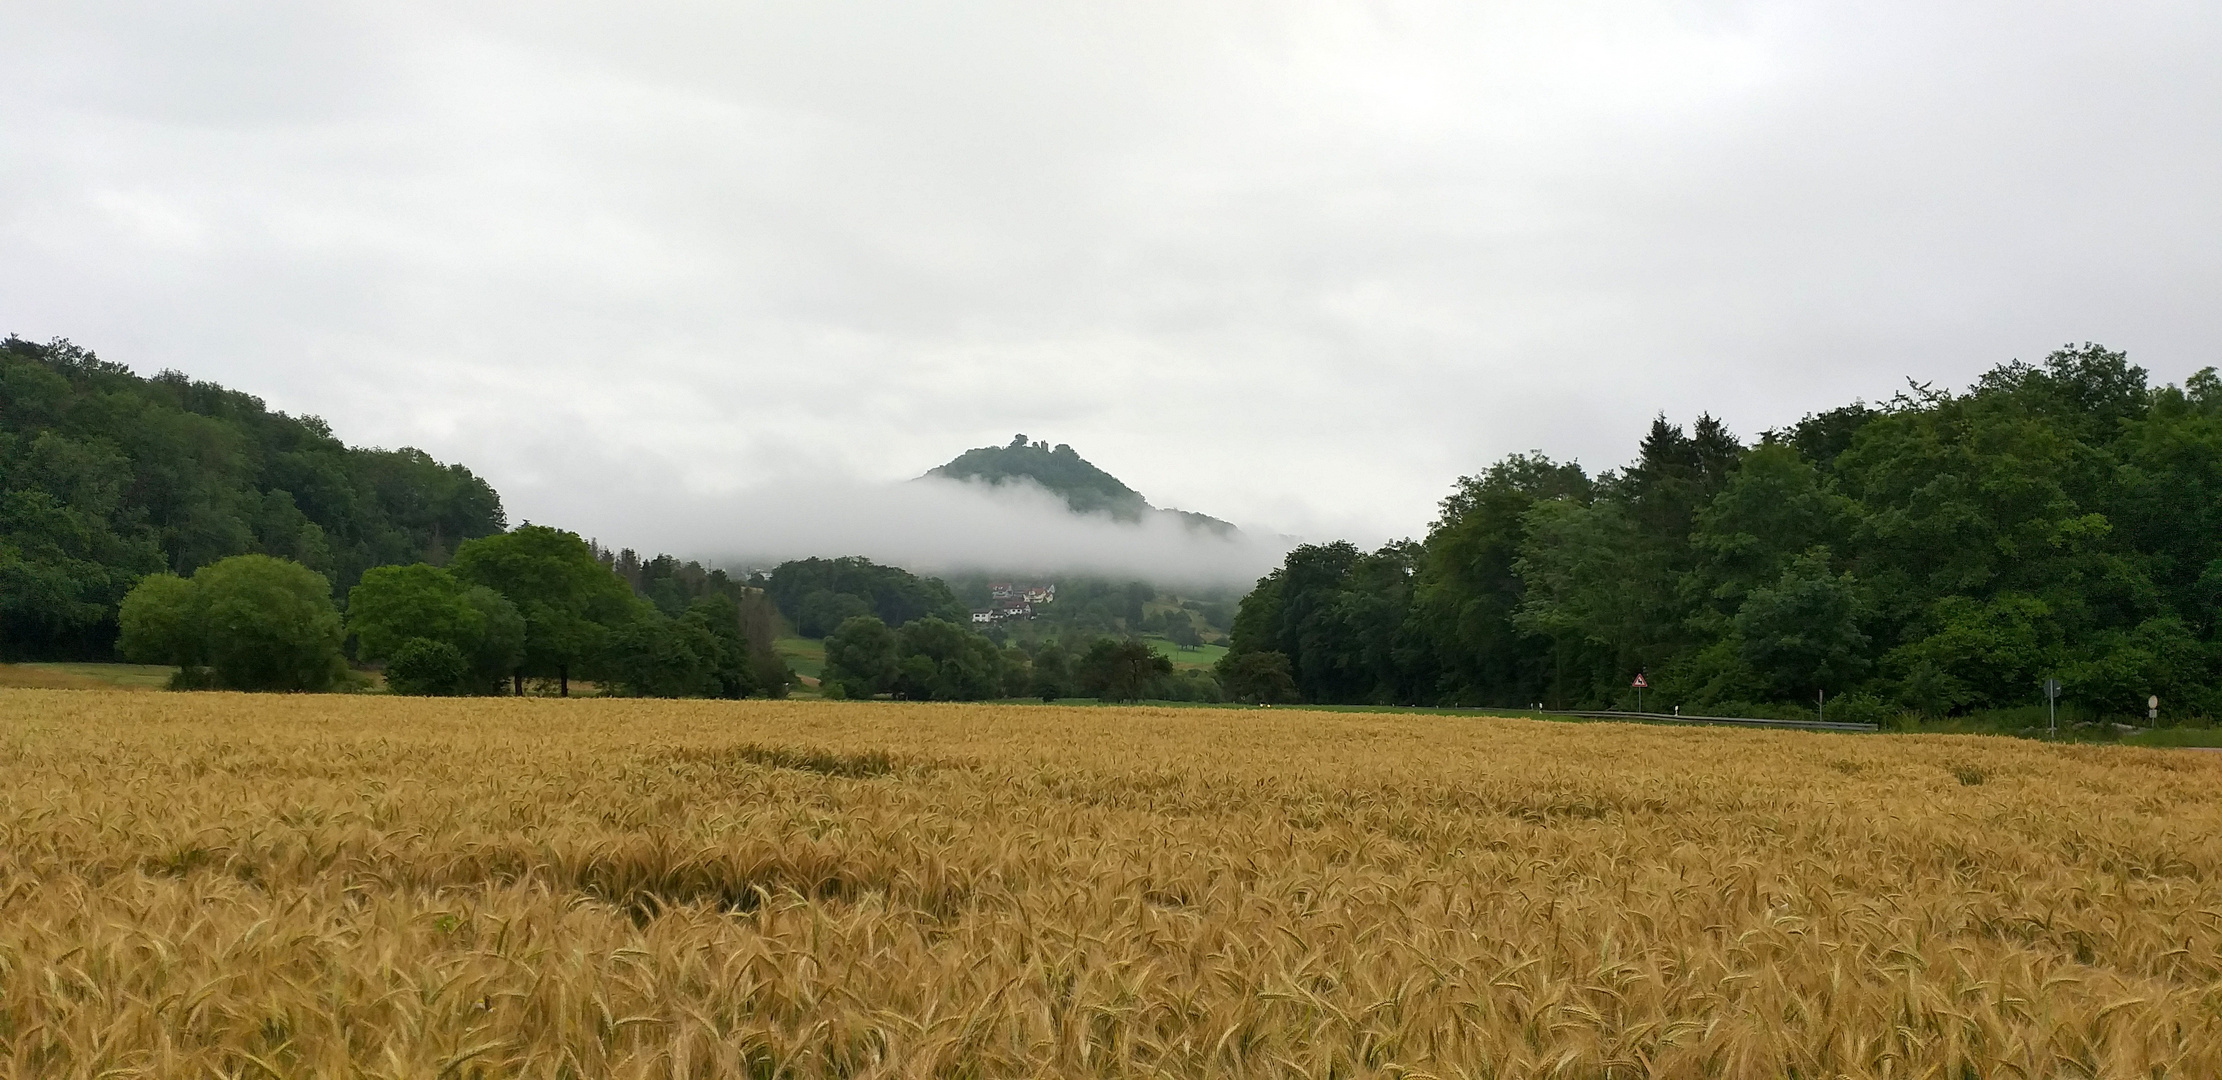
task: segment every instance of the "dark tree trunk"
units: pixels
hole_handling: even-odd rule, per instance
[[[514,696],[523,696],[522,679],[522,674],[521,669],[514,669],[512,679]]]
[[[568,697],[568,669],[567,665],[559,665],[559,696]]]

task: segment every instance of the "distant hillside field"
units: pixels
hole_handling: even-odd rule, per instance
[[[0,1057],[13,1075],[1018,1077],[2000,1077],[2221,1075],[2222,756],[1973,737],[1863,736],[1311,711],[820,702],[484,699],[0,690],[0,783],[8,830],[0,851]]]
[[[1176,668],[1199,669],[1209,669],[1228,652],[1225,646],[1217,644],[1202,644],[1192,648],[1182,648],[1162,636],[1146,635],[1142,638],[1155,651],[1171,660]]]
[[[774,640],[774,648],[777,654],[795,674],[814,683],[821,673],[825,659],[824,641],[798,637],[781,637]]]

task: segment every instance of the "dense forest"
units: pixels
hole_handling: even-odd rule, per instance
[[[922,618],[933,618],[952,623],[969,623],[968,614],[941,579],[916,576],[901,568],[877,564],[857,555],[830,559],[813,557],[785,562],[774,568],[765,585],[767,595],[780,612],[806,638],[824,638],[849,617],[869,615],[897,627]]]
[[[774,567],[763,584],[764,595],[804,638],[824,639],[826,662],[820,692],[835,698],[886,696],[918,700],[977,700],[1002,697],[1141,699],[1222,701],[1218,680],[1202,670],[1177,671],[1137,635],[1162,632],[1178,645],[1199,641],[1197,604],[1163,594],[1144,582],[1117,584],[1090,578],[1060,578],[1058,601],[1035,606],[1035,616],[978,629],[966,607],[988,604],[989,576],[964,574],[951,582],[849,556],[792,560]]]
[[[295,560],[255,552],[221,558],[185,576],[160,571],[143,577],[120,602],[118,652],[136,662],[173,666],[172,689],[315,691],[369,688],[373,680],[351,669],[347,658],[379,665],[389,693],[450,695],[545,692],[569,695],[573,678],[593,681],[598,692],[661,697],[784,696],[792,677],[771,646],[776,617],[759,590],[728,586],[712,571],[699,576],[706,588],[672,610],[642,595],[612,563],[619,562],[570,531],[528,524],[514,530],[464,541],[444,567],[422,562],[371,567],[349,591],[343,618],[324,576]],[[683,575],[691,565],[656,558],[649,566],[677,566]]]
[[[1837,407],[1745,444],[1709,415],[1687,428],[1656,420],[1629,466],[1595,475],[1536,453],[1515,455],[1457,483],[1427,536],[1366,553],[1344,542],[1300,547],[1241,602],[1223,675],[1280,670],[1305,701],[1628,708],[1639,673],[1649,682],[1648,707],[1767,714],[1828,701],[1831,716],[1952,715],[2038,704],[2044,679],[2059,679],[2065,705],[2093,716],[2145,716],[2148,695],[2162,698],[2165,716],[2217,713],[2217,603],[2222,600],[2222,383],[2211,368],[2159,389],[2121,353],[2089,345],[1995,368],[1961,394],[1917,384],[1884,404]]]
[[[368,568],[395,563],[442,562],[464,541],[501,532],[507,523],[495,490],[460,465],[443,465],[420,451],[350,448],[319,419],[269,411],[260,399],[168,370],[147,379],[62,339],[40,345],[11,336],[0,342],[0,659],[109,659],[117,636],[117,606],[136,581],[160,570],[182,575],[229,556],[256,552],[292,560],[324,575],[336,597],[343,597]]]
[[[631,587],[635,595],[668,619],[682,619],[689,613],[715,612],[722,623],[729,611],[738,624],[741,645],[748,655],[754,685],[767,692],[783,695],[794,675],[777,656],[773,644],[784,631],[781,616],[760,581],[736,580],[723,570],[666,554],[643,558],[630,548],[612,552],[589,540],[588,547],[598,562]]]

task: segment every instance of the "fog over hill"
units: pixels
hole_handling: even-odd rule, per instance
[[[854,554],[924,572],[975,570],[1021,573],[1090,573],[1196,585],[1248,584],[1272,569],[1293,543],[1235,531],[1227,534],[1191,527],[1176,514],[1159,512],[1131,521],[1071,512],[1062,497],[1027,479],[995,484],[928,477],[902,484],[804,483],[757,488],[719,505],[669,511],[642,522],[670,536],[646,542],[657,549],[695,551],[725,566],[763,566],[794,557]]]
[[[1243,529],[1206,515],[1153,507],[1139,493],[1079,457],[1069,446],[1014,442],[1011,446],[974,450],[907,482],[878,482],[834,475],[788,479],[714,495],[675,493],[666,485],[639,484],[607,501],[583,525],[607,544],[685,553],[736,569],[769,566],[793,557],[858,555],[923,572],[1086,573],[1145,579],[1166,584],[1246,585],[1272,569],[1296,540]]]
[[[1231,540],[1239,531],[1230,523],[1201,513],[1155,507],[1137,491],[1080,456],[1070,445],[1029,440],[1022,432],[1006,446],[971,449],[950,462],[929,471],[926,476],[983,483],[992,486],[1030,482],[1060,496],[1072,513],[1101,515],[1133,524],[1155,517]]]

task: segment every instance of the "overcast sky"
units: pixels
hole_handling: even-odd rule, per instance
[[[350,443],[418,446],[476,469],[503,491],[512,514],[626,542],[715,550],[719,540],[644,521],[643,500],[791,495],[762,513],[806,513],[813,484],[895,480],[1018,432],[1071,445],[1151,498],[1272,531],[1376,540],[1422,531],[1454,477],[1531,447],[1596,468],[1625,462],[1650,415],[1714,411],[1744,436],[1859,397],[1887,397],[1909,376],[1960,386],[1989,365],[2089,339],[2122,349],[2167,382],[2222,358],[2222,5],[2204,2],[1060,4],[65,3],[0,4],[0,332],[67,337],[146,373],[171,366],[328,419]]]

